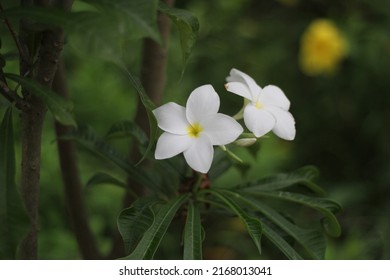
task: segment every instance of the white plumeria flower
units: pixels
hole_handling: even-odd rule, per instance
[[[155,159],[165,159],[183,153],[186,161],[191,168],[201,173],[208,173],[213,159],[214,152],[213,145],[226,145],[236,140],[243,131],[243,129],[239,123],[231,117],[224,114],[218,113],[220,102],[219,97],[211,85],[204,85],[195,89],[190,95],[187,101],[186,108],[175,103],[171,102],[157,108],[153,112],[156,117],[159,127],[165,131],[158,139],[155,155]]]
[[[247,105],[245,106],[243,115],[245,124],[250,131],[257,137],[261,137],[272,130],[278,137],[287,140],[294,140],[296,132],[295,127],[295,121],[291,113],[288,111],[290,107],[290,102],[281,89],[276,86],[270,85],[262,88],[248,75],[234,68],[230,71],[230,75],[226,79],[228,83],[224,87],[229,91],[243,97],[249,101]]]

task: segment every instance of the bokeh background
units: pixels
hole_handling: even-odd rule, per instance
[[[212,84],[221,97],[222,111],[233,115],[242,107],[242,100],[224,89],[225,79],[232,67],[242,70],[254,78],[261,87],[270,84],[278,85],[291,101],[291,111],[296,120],[297,135],[295,140],[290,142],[271,136],[261,141],[261,149],[250,152],[238,149],[237,153],[250,164],[248,168],[232,168],[216,181],[215,185],[226,185],[253,180],[278,172],[285,172],[307,165],[316,165],[321,173],[318,183],[326,190],[328,195],[342,204],[343,210],[338,216],[344,232],[338,239],[329,238],[326,259],[390,259],[390,63],[390,1],[378,0],[176,0],[176,7],[188,10],[198,17],[200,25],[199,37],[183,74],[178,33],[173,25],[170,39],[166,88],[163,102],[172,101],[183,104],[193,89],[204,84]],[[86,46],[84,34],[78,33],[68,35],[64,53],[70,96],[75,105],[74,111],[78,122],[90,125],[102,136],[116,120],[133,119],[138,100],[136,93],[126,78],[105,59],[106,48],[101,45]],[[80,257],[67,214],[59,168],[53,121],[49,115],[44,134],[40,215],[39,258],[44,259],[76,259]],[[206,222],[205,257],[223,259],[242,258],[282,258],[265,245],[264,254],[259,257],[250,239],[236,220],[217,217]],[[101,185],[85,189],[91,225],[102,251],[109,252],[117,217],[122,207],[123,189],[110,185]],[[78,152],[82,179],[85,184],[96,171],[103,170],[120,178],[125,176],[110,163],[98,159],[79,147]],[[126,44],[124,51],[129,67],[137,74],[140,64],[141,44],[140,40]],[[180,258],[180,251],[169,249],[180,237],[173,226],[158,256],[166,258]],[[115,144],[125,152],[129,145],[125,140],[116,140]],[[74,9],[86,9],[84,3],[75,0]],[[12,44],[3,39],[3,47]],[[113,42],[102,39],[108,46]]]

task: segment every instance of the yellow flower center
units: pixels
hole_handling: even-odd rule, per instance
[[[196,124],[190,125],[187,127],[188,135],[191,137],[198,138],[200,133],[204,130],[203,129],[202,126],[198,123],[194,123]]]
[[[259,101],[258,100],[255,104],[255,106],[257,109],[261,109],[263,106],[263,104]]]

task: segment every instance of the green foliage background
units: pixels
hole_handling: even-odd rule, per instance
[[[338,1],[313,0],[275,1],[176,0],[176,6],[190,11],[198,17],[200,24],[199,37],[182,75],[182,59],[178,32],[173,26],[169,47],[168,77],[164,100],[183,104],[192,90],[199,85],[211,83],[219,94],[224,112],[234,114],[241,108],[241,99],[225,91],[223,85],[230,69],[235,67],[251,75],[260,85],[275,84],[282,88],[293,104],[291,110],[297,122],[297,138],[291,143],[272,136],[263,140],[260,149],[253,152],[237,151],[249,164],[246,169],[232,168],[214,183],[218,186],[230,186],[266,176],[281,171],[286,171],[310,164],[316,165],[321,172],[320,183],[327,191],[330,197],[340,202],[344,209],[339,217],[343,232],[340,238],[330,239],[326,259],[390,259],[390,253],[390,135],[390,109],[389,80],[390,58],[390,2],[377,0]],[[75,105],[74,111],[77,122],[91,125],[98,135],[104,135],[113,122],[133,118],[138,100],[137,94],[124,75],[108,62],[118,51],[134,73],[139,70],[141,45],[139,41],[121,37],[121,33],[109,25],[98,41],[91,40],[81,32],[70,33],[64,51],[70,96]],[[80,257],[67,217],[53,128],[53,120],[51,115],[46,123],[44,135],[41,183],[39,254],[40,259],[76,259]],[[349,54],[337,72],[330,76],[320,77],[306,77],[299,68],[298,57],[301,35],[310,22],[318,18],[327,18],[333,20],[346,37],[350,48]],[[257,249],[236,218],[222,220],[218,214],[205,220],[206,236],[204,258],[258,258]],[[110,249],[111,236],[116,226],[116,219],[122,208],[123,189],[110,185],[97,185],[85,188],[91,225],[101,249],[106,252]],[[109,162],[102,162],[79,146],[79,157],[82,179],[85,184],[96,171],[103,170],[118,178],[125,176]],[[181,252],[176,242],[182,237],[173,224],[156,258],[181,258]],[[13,49],[12,41],[5,37],[6,29],[1,25],[2,49]],[[126,140],[117,139],[112,142],[127,155],[129,145]],[[282,258],[278,254],[264,248],[261,258]],[[75,1],[73,9],[83,11],[90,9],[83,2]],[[7,61],[9,72],[17,68],[17,61]],[[116,40],[126,40],[118,50]],[[1,117],[7,107],[0,103]],[[4,7],[13,1],[4,1]],[[16,126],[15,137],[20,135]]]

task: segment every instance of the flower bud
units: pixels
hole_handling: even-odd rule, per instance
[[[257,139],[258,138],[242,138],[237,140],[233,143],[239,146],[246,147],[250,146],[256,143]]]

